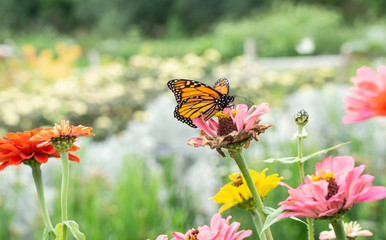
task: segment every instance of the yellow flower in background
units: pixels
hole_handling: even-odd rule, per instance
[[[253,200],[252,195],[247,185],[243,176],[239,173],[235,173],[228,176],[231,181],[225,185],[215,196],[211,198],[217,203],[223,204],[219,210],[219,214],[226,210],[230,208],[235,206],[249,211],[253,211],[255,209],[255,205]],[[275,173],[266,177],[265,172],[269,169],[267,168],[260,173],[250,169],[249,170],[260,197],[264,200],[267,194],[278,185],[278,183],[284,178]]]
[[[39,53],[33,45],[29,44],[24,45],[22,51],[26,61],[28,68],[35,70],[36,74],[41,77],[51,79],[55,79],[69,76],[71,72],[75,66],[76,61],[78,61],[82,54],[82,50],[80,46],[75,44],[71,45],[67,45],[66,43],[60,42],[55,45],[55,51],[48,49],[43,49]]]

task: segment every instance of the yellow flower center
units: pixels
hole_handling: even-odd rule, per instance
[[[316,173],[316,174],[311,176],[310,178],[311,182],[318,182],[322,180],[327,180],[325,181],[330,182],[330,180],[335,180],[335,176],[334,173],[333,173],[328,170],[321,170]]]
[[[233,113],[232,110],[227,110],[225,111],[224,111],[216,113],[216,115],[219,119],[222,118],[231,118],[232,115],[234,118],[235,114],[236,116],[237,110],[233,110]]]

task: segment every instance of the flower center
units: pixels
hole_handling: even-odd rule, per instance
[[[331,179],[327,182],[329,183],[328,188],[328,193],[326,197],[327,201],[329,199],[337,193],[339,189],[339,187],[336,182],[335,179]]]
[[[327,201],[329,199],[337,193],[339,189],[339,187],[335,180],[335,176],[334,173],[330,172],[327,170],[321,170],[316,173],[316,174],[311,176],[311,182],[318,182],[324,180],[328,182],[328,192],[326,197]]]
[[[189,235],[188,235],[186,239],[189,240],[195,240],[199,239],[197,237],[200,231],[198,230],[200,229],[192,229],[192,230]]]
[[[71,148],[73,145],[75,141],[75,137],[73,136],[59,136],[59,137],[51,139],[51,142],[56,151],[60,152],[58,153],[68,152]]]
[[[328,171],[330,170],[321,170],[317,172],[316,173],[316,174],[311,176],[311,182],[315,182],[314,181],[318,182],[322,180],[326,180],[328,183],[331,179],[335,180],[335,178],[334,173],[330,172]]]
[[[237,128],[235,124],[234,124],[232,119],[230,115],[226,114],[221,114],[218,116],[219,122],[218,130],[217,132],[218,136],[223,136],[227,135],[233,131],[238,129]]]

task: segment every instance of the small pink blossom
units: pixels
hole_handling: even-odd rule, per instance
[[[349,156],[333,157],[331,156],[324,159],[322,163],[317,163],[315,173],[311,176],[307,176],[306,181],[295,189],[290,187],[288,192],[290,196],[284,201],[279,203],[286,212],[279,215],[278,217],[289,217],[291,216],[309,218],[316,218],[330,217],[342,213],[354,205],[360,202],[378,200],[386,198],[386,187],[380,186],[373,187],[372,183],[374,176],[362,174],[366,166],[362,165],[355,167],[354,159]]]
[[[355,238],[359,236],[370,236],[374,235],[368,230],[362,230],[361,226],[356,221],[354,222],[344,223],[344,229],[347,237],[351,238]],[[336,237],[335,233],[331,224],[329,224],[330,231],[322,231],[319,236],[319,239],[322,240],[336,239]]]
[[[241,240],[248,237],[252,234],[252,230],[245,230],[237,231],[240,225],[237,221],[229,225],[229,220],[232,218],[229,216],[224,220],[219,213],[215,213],[212,217],[210,226],[205,225],[196,229],[192,229],[188,230],[185,234],[177,232],[173,232],[174,237],[170,240],[184,240],[188,239],[207,240]]]
[[[386,117],[386,66],[380,66],[378,69],[378,75],[375,71],[368,67],[362,67],[357,70],[357,76],[351,78],[351,80],[355,85],[356,87],[350,88],[350,92],[357,96],[347,96],[342,100],[347,103],[346,107],[347,115],[343,119],[343,123],[353,123],[362,121],[373,117],[380,116]]]

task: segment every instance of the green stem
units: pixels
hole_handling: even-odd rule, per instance
[[[298,138],[297,136],[298,142],[298,157],[300,161],[298,162],[299,166],[299,172],[301,183],[304,183],[305,181],[304,164],[305,163],[301,161],[301,159],[303,156],[302,148],[302,144],[303,134],[302,135],[303,129],[303,125],[298,125]],[[313,219],[309,218],[307,218],[308,228],[308,239],[310,240],[314,240],[314,234]]]
[[[346,235],[344,229],[343,221],[340,219],[336,219],[338,220],[331,220],[330,222],[333,227],[335,234],[337,240],[347,240]]]
[[[308,230],[308,238],[309,240],[313,240],[314,238],[314,232],[313,219],[311,218],[307,218],[307,220],[308,226],[307,224]]]
[[[260,234],[262,233],[263,225],[262,221],[261,220],[261,216],[260,218],[259,214],[255,208],[254,211],[250,213],[252,213],[252,217],[257,233],[257,234],[261,240],[267,240],[266,235],[264,234]]]
[[[49,234],[51,238],[55,239],[55,231],[51,222],[47,209],[45,202],[44,191],[43,187],[42,174],[40,167],[41,166],[31,166],[32,170],[32,173],[35,184],[39,202],[43,220],[46,227],[49,230],[50,234]]]
[[[261,221],[263,225],[265,222],[265,215],[263,211],[264,205],[257,191],[250,173],[245,160],[241,153],[241,150],[231,151],[233,150],[228,149],[229,152],[231,157],[234,158],[242,174],[243,175],[248,187],[250,190],[259,214],[258,216],[261,218]],[[265,231],[266,236],[268,240],[272,240],[273,238],[270,228],[267,228]]]
[[[69,169],[68,152],[63,152],[65,153],[60,153],[62,162],[62,176],[61,195],[61,208],[62,218],[62,222],[63,224],[67,219],[67,194],[69,179]],[[63,240],[67,240],[67,227],[64,223],[63,225]]]
[[[298,162],[299,166],[300,179],[303,184],[305,181],[304,166],[304,162],[300,161]],[[300,160],[303,156],[302,147],[302,137],[300,136],[298,136],[298,157]],[[299,130],[298,134],[301,134],[302,132],[303,126],[299,126]]]

